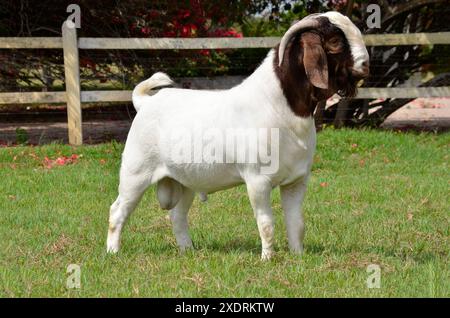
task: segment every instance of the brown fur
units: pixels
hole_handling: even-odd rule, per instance
[[[317,103],[330,97],[335,93],[345,97],[352,97],[356,95],[357,89],[357,83],[361,78],[356,77],[352,74],[353,60],[348,42],[341,30],[329,22],[328,18],[319,16],[320,25],[318,29],[304,31],[293,38],[288,45],[285,51],[282,65],[278,66],[279,58],[277,53],[273,61],[275,72],[280,81],[281,87],[291,109],[297,116],[306,117],[312,116]],[[274,50],[278,52],[278,45]]]

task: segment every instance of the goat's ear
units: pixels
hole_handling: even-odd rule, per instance
[[[327,57],[322,45],[320,36],[314,33],[308,32],[304,32],[301,37],[301,43],[303,50],[303,60],[302,60],[308,80],[310,81],[313,86],[324,89],[328,89],[328,72]]]

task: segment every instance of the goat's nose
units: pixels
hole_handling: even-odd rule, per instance
[[[362,70],[365,75],[366,73],[366,77],[369,73],[369,63],[370,65],[369,61],[364,61],[362,64]]]
[[[354,68],[352,72],[355,77],[362,79],[368,77],[369,73],[369,61],[364,61],[356,68]]]

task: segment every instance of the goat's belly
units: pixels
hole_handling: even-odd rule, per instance
[[[290,184],[294,183],[299,180],[308,176],[309,176],[311,169],[311,163],[305,162],[300,164],[299,164],[294,167],[291,167],[291,169],[284,171],[280,171],[280,173],[277,177],[276,181],[274,180],[277,185],[281,185],[281,186]]]
[[[185,186],[199,192],[211,193],[233,187],[243,183],[243,179],[233,165],[218,163],[212,164],[190,164],[171,166],[168,170],[170,171],[168,176],[176,180]]]
[[[299,180],[305,177],[309,176],[313,162],[314,146],[309,146],[306,150],[284,153],[280,153],[280,164],[279,169],[277,174],[273,176],[273,183],[277,185],[286,185],[294,183]]]

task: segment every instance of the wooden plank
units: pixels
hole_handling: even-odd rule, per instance
[[[0,49],[61,49],[63,46],[61,37],[0,37]]]
[[[16,93],[0,93],[0,104],[22,104],[55,103],[66,103],[66,92],[18,92]]]
[[[82,49],[163,49],[217,49],[226,48],[230,49],[239,48],[270,48],[279,43],[280,37],[249,37],[247,38],[79,38],[79,48]]]
[[[64,60],[65,78],[67,105],[68,125],[69,143],[75,145],[82,145],[82,123],[81,100],[80,86],[79,69],[79,59],[77,41],[76,28],[68,25],[68,20],[62,25],[63,44]]]
[[[436,33],[420,33],[398,34],[374,34],[364,35],[364,41],[367,46],[386,46],[409,45],[420,45],[443,44],[450,44],[450,32],[438,32]]]
[[[277,45],[280,41],[280,37],[250,37],[246,38],[79,38],[79,49],[217,49],[256,48],[271,48]],[[364,35],[364,40],[367,46],[383,46],[404,45],[427,44],[450,44],[450,32],[440,32],[436,33],[422,33],[400,34],[376,34]]]
[[[362,88],[358,89],[358,94],[356,98],[360,99],[371,98],[415,98],[424,97],[422,98],[431,97],[450,97],[450,85],[445,87],[407,87],[402,88],[398,87],[390,88]]]
[[[131,101],[132,90],[116,90],[114,91],[85,91],[81,92],[81,101],[84,102],[127,102]],[[155,93],[158,91],[154,91]]]
[[[359,88],[357,99],[386,98],[398,98],[443,97],[450,97],[450,86],[445,87],[430,87],[408,88]],[[25,92],[11,93],[0,93],[0,104],[29,104],[62,103],[66,102],[66,92]],[[81,91],[81,102],[85,103],[106,102],[127,102],[131,101],[131,90],[111,90],[107,91]],[[202,84],[205,89],[210,89],[214,87],[206,87],[207,78],[202,80]],[[150,96],[158,91],[158,90],[148,92]]]
[[[443,97],[450,97],[450,86],[448,87],[439,87],[397,88],[359,88],[357,99],[376,98],[398,98]],[[115,90],[117,91],[85,91],[81,94],[83,102],[130,102],[132,90],[124,91]],[[149,95],[155,94],[159,90],[149,91]]]
[[[258,37],[236,38],[87,38],[79,38],[79,49],[199,49],[254,48],[270,48],[279,43],[281,37]],[[435,33],[386,34],[374,34],[364,35],[364,40],[367,46],[418,45],[441,44],[450,44],[450,32],[439,32]],[[0,49],[61,49],[63,45],[61,37],[0,37]]]

